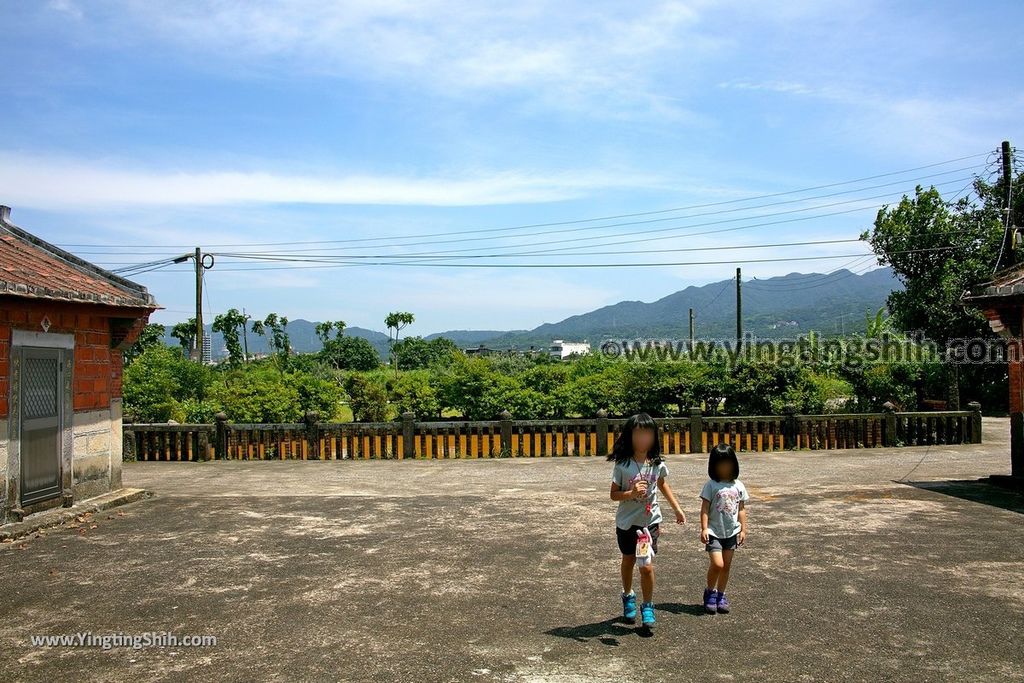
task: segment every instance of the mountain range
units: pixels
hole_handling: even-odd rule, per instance
[[[688,339],[689,309],[694,309],[696,338],[734,338],[736,330],[736,280],[732,278],[699,286],[691,286],[651,302],[625,301],[569,317],[556,323],[545,323],[531,330],[453,330],[423,335],[426,340],[444,336],[463,348],[547,348],[553,340],[589,341],[595,349],[603,340],[664,339]],[[903,287],[890,268],[879,268],[862,274],[843,269],[827,273],[795,273],[764,279],[749,279],[741,282],[743,331],[758,337],[791,337],[814,330],[826,336],[862,331],[866,314],[873,315],[884,306],[889,293]],[[315,331],[316,322],[296,318],[286,328],[296,352],[314,352],[322,347]],[[345,335],[367,339],[383,358],[387,358],[388,334],[356,326],[345,329]],[[249,353],[268,353],[267,339],[249,331],[248,336]],[[224,357],[226,352],[221,334],[213,333],[212,344],[214,359]],[[171,345],[178,342],[169,336],[170,327],[166,327],[165,341]],[[405,328],[403,337],[416,333],[410,328]]]

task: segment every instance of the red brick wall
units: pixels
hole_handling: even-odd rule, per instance
[[[148,318],[148,312],[129,309],[0,297],[0,417],[7,417],[9,409],[11,329],[43,332],[41,322],[45,316],[50,322],[49,333],[73,333],[75,337],[74,364],[72,374],[74,411],[82,411],[108,408],[112,399],[121,396],[122,353],[111,348],[110,317],[142,317],[133,330],[133,338]]]

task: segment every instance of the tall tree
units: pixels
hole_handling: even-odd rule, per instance
[[[891,292],[887,302],[893,326],[900,331],[919,334],[945,350],[950,340],[961,338],[991,338],[994,334],[979,310],[961,305],[960,298],[965,290],[992,279],[1007,227],[1024,225],[1024,174],[1015,162],[1009,186],[1003,178],[975,177],[971,193],[954,201],[944,201],[937,190],[917,187],[913,198],[905,196],[895,207],[884,207],[878,213],[873,230],[863,233],[861,237],[869,242],[877,255],[879,264],[890,265],[903,284],[904,290]],[[953,366],[947,369],[951,391],[946,398],[963,403],[955,390],[962,385],[967,400],[979,400],[997,410],[1006,402],[1006,367],[998,364]],[[1024,254],[1014,253],[1015,263],[1024,263]],[[1005,213],[1009,193],[1011,213]]]
[[[171,336],[178,340],[187,357],[194,346],[196,335],[196,317],[191,317],[188,321],[176,323],[171,330]]]
[[[389,331],[389,341],[391,361],[395,369],[396,375],[398,371],[397,358],[395,354],[395,345],[399,339],[400,331],[414,322],[414,315],[409,312],[391,312],[385,319],[385,324]]]
[[[338,320],[336,321],[325,321],[317,323],[315,327],[315,332],[320,339],[322,343],[326,344],[330,337],[331,330],[335,330],[335,339],[340,339],[347,325],[343,320]]]
[[[269,313],[263,321],[257,320],[253,321],[251,328],[254,333],[265,336],[270,332],[269,342],[274,358],[279,370],[283,373],[288,366],[290,350],[290,339],[287,333],[288,317],[279,316],[275,313]]]
[[[990,278],[1002,238],[1002,224],[990,216],[986,221],[976,212],[959,203],[949,204],[934,187],[925,190],[918,186],[912,199],[906,196],[894,207],[883,207],[878,213],[873,230],[864,232],[861,238],[869,242],[878,257],[879,264],[891,266],[905,288],[891,293],[886,301],[895,327],[910,333],[918,332],[944,347],[950,339],[989,335],[985,317],[977,310],[961,306],[961,294],[972,285]]]
[[[212,330],[221,334],[228,352],[228,361],[231,366],[236,367],[246,360],[244,355],[240,338],[240,330],[244,331],[244,327],[246,323],[246,316],[236,309],[231,307],[226,313],[215,316],[212,326]]]

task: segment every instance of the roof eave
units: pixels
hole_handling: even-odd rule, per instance
[[[19,287],[8,291],[6,282],[0,281],[1,293],[6,293],[11,295],[64,300],[155,310],[161,308],[156,302],[154,296],[142,285],[101,268],[29,233],[10,221],[10,208],[0,204],[0,229],[7,231],[19,239],[47,252],[52,256],[66,262],[73,267],[93,276],[102,278],[134,299],[133,303],[120,302],[116,303],[109,303],[100,297],[85,297],[48,296],[19,291]]]

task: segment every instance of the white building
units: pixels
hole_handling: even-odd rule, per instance
[[[212,364],[212,340],[210,335],[203,335],[201,354],[202,352],[202,362],[207,365]]]
[[[590,353],[591,349],[590,344],[585,340],[582,342],[570,342],[559,339],[553,341],[549,349],[550,355],[561,360],[566,358],[571,355],[576,354],[582,355]]]

